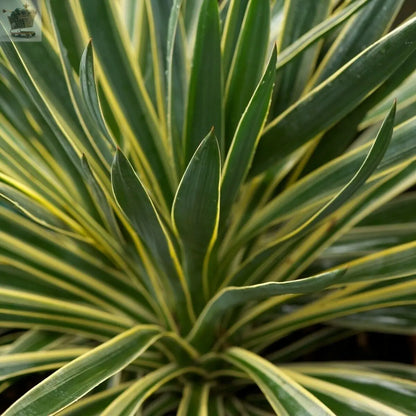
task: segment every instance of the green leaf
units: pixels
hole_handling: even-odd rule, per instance
[[[275,296],[290,294],[302,294],[321,291],[344,280],[342,276],[345,272],[331,272],[324,274],[289,282],[273,282],[243,287],[228,287],[219,292],[206,306],[199,317],[188,337],[189,342],[197,349],[205,352],[209,350],[215,340],[215,333],[221,320],[225,313],[242,304],[269,298]]]
[[[344,382],[340,379],[336,378],[332,381],[325,381],[319,377],[311,376],[303,374],[296,369],[296,371],[287,371],[287,374],[292,377],[306,388],[315,393],[319,393],[322,401],[326,403],[326,396],[339,403],[334,405],[331,400],[327,404],[339,414],[345,414],[345,411],[357,410],[357,414],[361,414],[379,416],[405,416],[413,413],[408,412],[413,408],[408,406],[402,408],[406,413],[399,410],[401,403],[409,403],[409,400],[413,402],[414,393],[412,393],[412,398],[407,397],[414,389],[414,383],[408,383],[382,376],[379,374],[373,375],[364,371],[355,374],[360,376],[360,380],[362,383],[358,392],[350,388],[352,383]],[[348,375],[355,372],[353,370],[343,369],[345,373],[345,379],[349,379]],[[368,394],[372,388],[379,394]],[[331,370],[337,375],[340,369],[335,368]],[[384,397],[388,400],[379,400]],[[390,396],[393,400],[389,400]],[[399,398],[397,402],[397,395]]]
[[[212,416],[221,416],[225,414],[225,410],[223,401],[221,396],[219,395],[210,395],[209,400],[208,407],[208,411],[207,415]]]
[[[412,223],[416,222],[416,213],[413,208],[416,201],[416,192],[410,191],[403,194],[385,204],[370,214],[359,223],[359,227],[371,227],[395,225],[405,225],[408,223]]]
[[[313,172],[302,180],[293,185],[273,199],[263,208],[259,210],[250,222],[244,225],[240,232],[241,237],[234,239],[240,243],[240,239],[247,238],[269,226],[278,224],[288,219],[299,215],[310,207],[322,206],[336,191],[344,183],[346,178],[352,178],[362,164],[369,151],[370,143],[353,150],[323,167],[319,171]],[[416,125],[416,120],[412,120],[396,129],[384,157],[375,172],[375,177],[381,177],[387,172],[411,160],[414,156],[415,147],[412,143],[411,138],[414,133],[412,132]]]
[[[104,262],[98,250],[91,250],[91,246],[85,245],[77,246],[65,236],[54,233],[0,206],[0,229],[9,231],[12,235],[3,233],[0,239],[0,253],[2,260],[0,278],[1,285],[5,288],[17,289],[52,297],[69,297],[78,301],[82,300],[103,307],[120,310],[140,322],[154,322],[153,314],[149,312],[151,300],[144,292],[139,290],[139,285],[131,283],[126,276]]]
[[[386,250],[395,246],[408,243],[416,239],[416,224],[412,223],[404,224],[366,227],[355,227],[349,232],[337,240],[320,255],[318,260],[320,263],[325,262],[328,264],[337,264],[350,261],[356,258],[366,256],[381,250]]]
[[[141,152],[149,167],[145,171],[146,176],[150,181],[155,189],[160,189],[164,200],[169,205],[172,198],[171,180],[168,163],[166,159],[166,141],[160,127],[155,110],[145,89],[143,78],[137,66],[134,62],[130,45],[126,44],[124,33],[117,20],[117,12],[113,3],[103,3],[99,0],[81,0],[80,5],[87,26],[94,45],[94,49],[105,75],[105,81],[109,85],[116,98],[115,105],[119,107],[137,139],[132,139],[132,144]],[[108,30],[100,30],[104,25]],[[96,25],[97,21],[101,22],[100,27]]]
[[[55,121],[59,120],[61,129],[67,133],[71,132],[80,136],[71,140],[81,139],[81,143],[85,138],[85,135],[71,101],[70,93],[67,87],[64,73],[61,66],[60,57],[56,52],[50,38],[44,36],[41,42],[33,42],[30,44],[23,42],[7,42],[11,45],[2,45],[2,49],[11,57],[11,50],[14,49],[21,66],[19,72],[27,70],[30,66],[30,76],[32,80],[36,79],[36,89],[38,92],[40,100],[35,103],[38,104],[43,100],[43,105],[47,107],[50,115]]]
[[[229,278],[232,284],[246,284],[248,277],[251,282],[260,282],[263,276],[269,275],[275,266],[279,263],[281,259],[292,258],[290,263],[282,266],[282,271],[290,266],[298,266],[302,262],[293,260],[301,250],[299,250],[299,246],[304,242],[303,237],[309,232],[313,230],[315,226],[347,203],[364,184],[377,167],[384,155],[391,137],[394,120],[395,106],[394,104],[382,127],[377,138],[357,173],[354,176],[343,188],[339,193],[335,196],[322,208],[317,212],[309,216],[305,223],[302,216],[302,223],[293,230],[285,233],[280,237],[275,238],[265,247],[248,259],[233,276]],[[342,223],[343,219],[339,214],[336,218],[336,223]],[[324,232],[324,238],[329,238],[334,231],[330,229],[332,233]],[[281,276],[276,277],[277,280],[285,280]],[[322,237],[318,231],[319,241]]]
[[[198,28],[198,24],[202,8],[204,4],[204,0],[184,0],[183,13],[183,18],[187,36],[187,49],[192,50],[194,49],[195,38]]]
[[[249,0],[230,0],[229,3],[228,10],[222,35],[222,49],[223,71],[224,74],[229,74],[233,58],[235,54],[238,38],[240,34],[240,30],[246,11]]]
[[[220,193],[219,187],[220,181],[220,156],[217,141],[212,131],[201,143],[190,161],[177,190],[172,209],[172,219],[183,247],[183,253],[185,264],[185,271],[192,298],[197,311],[201,310],[203,305],[201,294],[202,290],[207,294],[207,283],[204,279],[204,263],[216,238],[219,219]]]
[[[218,220],[219,190],[220,162],[218,144],[212,131],[201,143],[189,164],[184,174],[176,194],[172,210],[172,217],[177,230],[185,249],[192,253],[193,252],[205,254],[215,234]],[[192,215],[188,215],[191,211]]]
[[[278,279],[289,279],[299,275],[320,248],[332,240],[337,238],[342,229],[347,226],[349,222],[357,222],[361,216],[365,215],[366,210],[371,211],[373,203],[380,204],[386,199],[392,197],[391,192],[400,193],[415,181],[415,165],[411,164],[410,166],[387,180],[367,193],[364,198],[360,198],[356,203],[346,207],[345,211],[349,214],[340,213],[338,221],[333,222],[330,217],[328,223],[324,223],[310,238],[305,240],[302,244],[296,245],[288,252],[293,262],[286,264],[277,255],[275,264],[276,272],[273,276]],[[357,282],[372,281],[377,282],[383,279],[398,278],[415,274],[414,263],[412,259],[413,244],[407,244],[400,246],[396,246],[390,250],[383,251],[367,257],[337,267],[338,270],[347,270],[342,280],[350,284]],[[240,319],[234,326],[233,331],[273,307],[273,302],[264,302],[253,307],[248,315]],[[344,315],[355,312],[345,309]],[[369,294],[367,300],[370,308],[371,298]],[[338,304],[327,304],[336,309]]]
[[[390,308],[386,308],[378,309],[351,315],[333,321],[334,325],[344,328],[356,328],[365,331],[375,331],[385,333],[393,333],[411,335],[416,335],[416,313],[414,305],[407,305],[403,307],[398,306]]]
[[[354,176],[348,183],[335,197],[307,222],[306,228],[302,228],[302,231],[312,227],[314,225],[344,205],[357,191],[373,173],[382,160],[389,145],[393,130],[396,107],[396,103],[394,102],[382,125],[372,146],[366,158],[360,168]]]
[[[172,7],[168,25],[167,41],[166,68],[166,80],[167,90],[166,97],[167,119],[168,136],[175,166],[177,174],[180,174],[182,168],[183,148],[183,135],[185,107],[187,85],[186,74],[185,37],[179,26],[181,16],[180,11],[183,0],[174,0]]]
[[[159,397],[154,399],[143,411],[143,416],[164,416],[168,414],[176,411],[179,405],[179,401],[177,396],[173,394],[164,394]]]
[[[385,112],[379,116],[379,121],[383,120],[385,114],[391,106],[391,102],[396,99],[398,103],[398,112],[395,119],[397,126],[406,120],[399,119],[407,115],[400,116],[403,100],[397,89],[401,89],[404,82],[414,70],[414,66],[416,62],[416,54],[414,51],[390,77],[373,92],[359,105],[345,117],[332,127],[323,135],[304,169],[303,173],[307,173],[329,162],[346,151],[348,147],[356,138],[358,130],[361,128],[364,117],[376,104],[383,100],[389,101],[384,104]],[[376,131],[366,130],[370,138],[374,137]],[[379,126],[373,126],[377,130]],[[356,145],[360,145],[357,139]],[[413,89],[409,85],[409,90]]]
[[[90,190],[93,197],[94,201],[97,206],[97,209],[109,231],[117,238],[121,241],[123,241],[123,237],[122,235],[113,210],[109,202],[109,200],[102,186],[94,175],[94,173],[91,168],[84,154],[82,157],[82,166],[85,180]]]
[[[364,6],[362,10],[348,22],[339,35],[328,52],[325,57],[310,83],[315,86],[318,85],[330,76],[351,59],[380,38],[389,28],[403,4],[403,0],[373,0]]]
[[[178,409],[177,416],[203,416],[208,415],[208,400],[210,387],[209,384],[187,384],[184,389],[182,399]]]
[[[190,301],[185,299],[188,290],[185,282],[181,280],[182,287],[178,286],[180,277],[174,263],[176,255],[173,246],[149,195],[126,157],[118,149],[112,167],[112,185],[117,202],[153,258],[153,267],[162,269],[163,273],[154,274],[151,269],[147,270],[150,276],[147,285],[149,289],[159,301],[169,325],[174,325],[166,304],[168,300],[172,306],[182,310],[186,308],[186,303]],[[169,290],[175,294],[176,298],[168,297]]]
[[[93,394],[79,400],[71,405],[67,407],[63,410],[55,414],[58,416],[100,416],[102,411],[128,387],[132,383],[130,382],[119,385],[115,387],[109,388],[101,392]]]
[[[46,8],[51,20],[52,26],[59,49],[62,69],[73,108],[76,113],[79,122],[86,137],[77,142],[78,148],[90,157],[94,167],[100,175],[103,181],[109,185],[108,174],[114,148],[113,139],[107,134],[103,133],[97,125],[94,117],[88,107],[84,101],[70,62],[69,62],[67,50],[63,44],[55,17],[54,6],[58,3],[55,1],[46,0]]]
[[[276,95],[271,112],[274,116],[280,113],[300,97],[307,82],[314,68],[315,64],[320,48],[320,44],[315,43],[294,58],[286,65],[278,71],[277,82]],[[283,51],[308,31],[314,28],[326,18],[330,10],[330,1],[326,0],[317,2],[307,2],[300,0],[290,0],[286,4],[285,18],[283,24],[282,32],[279,39],[278,45],[279,51]]]
[[[364,6],[367,2],[373,0],[356,0],[337,13],[317,25],[306,32],[282,51],[281,50],[278,57],[277,70],[283,67],[298,55],[329,32],[344,22],[355,13]]]
[[[16,402],[5,412],[3,416],[32,415],[50,414],[58,411],[80,398],[93,388],[125,367],[160,338],[160,329],[154,326],[136,326],[85,354],[58,370],[27,393]]]
[[[415,366],[401,363],[389,362],[383,362],[367,361],[365,362],[361,362],[358,364],[364,365],[368,368],[374,371],[379,372],[396,377],[409,380],[416,381],[416,375]]]
[[[325,346],[334,344],[352,336],[357,334],[358,330],[352,329],[347,329],[329,326],[314,331],[280,349],[278,349],[267,355],[267,359],[272,362],[276,362],[280,363],[287,362],[292,362],[299,358],[307,355]]]
[[[369,47],[354,59],[286,111],[267,126],[264,135],[260,141],[253,165],[253,173],[259,173],[276,163],[320,133],[333,125],[358,105],[367,95],[372,90],[389,77],[415,49],[413,38],[416,33],[416,19],[412,19]]]
[[[373,284],[351,286],[339,291],[336,295],[332,297],[328,295],[316,300],[293,311],[287,315],[279,317],[273,321],[257,327],[246,338],[244,345],[248,348],[262,349],[271,344],[285,335],[298,329],[314,324],[324,322],[364,311],[409,304],[413,306],[416,289],[414,274],[409,277],[398,278],[396,277]]]
[[[27,93],[27,98],[32,100],[40,114],[40,120],[46,132],[45,136],[51,141],[47,146],[51,146],[54,150],[55,156],[65,169],[64,177],[66,177],[67,183],[77,200],[79,205],[83,205],[90,212],[95,212],[92,206],[90,197],[81,178],[79,158],[75,149],[72,141],[68,139],[63,130],[59,127],[55,118],[60,113],[56,112],[52,112],[50,108],[51,104],[39,93],[39,86],[35,86],[33,82],[33,72],[29,75],[21,55],[12,42],[2,42],[2,50],[6,57],[10,66],[15,72],[24,88]],[[42,70],[49,74],[52,68],[58,64],[55,56],[50,57],[52,46],[48,43],[38,42],[43,45],[39,50],[39,46],[32,49],[26,45],[24,51],[29,53],[33,59],[34,59],[43,65],[38,66],[38,70]],[[64,85],[62,92],[63,96],[56,98],[52,101],[52,107],[60,108],[59,104],[55,105],[56,101],[70,102]],[[56,69],[56,85],[61,85],[64,81],[60,70]],[[76,133],[72,132],[75,137],[84,135],[80,132]],[[4,29],[0,25],[0,32],[4,35]],[[50,80],[49,76],[44,76],[43,78]],[[74,116],[68,116],[70,120]],[[54,62],[50,63],[49,58]],[[50,84],[45,88],[50,88]],[[72,107],[70,112],[73,113]]]
[[[77,71],[79,67],[79,61],[83,51],[84,47],[83,39],[76,24],[76,18],[69,2],[64,2],[52,0],[53,3],[54,15],[59,33],[68,55],[68,59],[72,68]]]
[[[58,333],[47,331],[43,331],[35,329],[27,331],[11,344],[7,351],[7,354],[23,353],[42,350],[51,348],[55,344],[59,344],[60,339],[63,335]]]
[[[148,43],[144,46],[147,51],[151,53],[151,64],[153,75],[155,98],[155,102],[159,118],[164,125],[166,121],[166,83],[166,66],[167,62],[166,58],[167,50],[168,26],[170,13],[173,6],[173,0],[167,0],[162,2],[155,0],[145,0],[147,20],[148,20],[149,38]],[[166,124],[163,128],[166,129]]]
[[[134,228],[138,235],[146,245],[156,260],[162,264],[167,272],[171,271],[172,263],[170,257],[167,237],[163,230],[160,218],[152,201],[147,191],[140,180],[131,164],[119,149],[114,158],[111,175],[113,191],[117,201],[120,207]]]
[[[146,375],[134,383],[105,408],[101,414],[101,416],[134,416],[141,407],[145,400],[169,381],[186,373],[190,370],[186,368],[180,368],[174,364],[170,364]]]
[[[234,347],[227,350],[223,355],[224,359],[245,372],[260,388],[274,410],[279,415],[289,416],[293,415],[306,416],[314,415],[319,416],[329,415],[336,416],[333,412],[320,401],[284,372],[259,356],[248,351],[237,347]]]
[[[416,74],[413,68],[409,68],[406,72],[402,70],[405,74],[399,82],[397,82],[393,91],[389,91],[385,97],[380,97],[377,104],[368,112],[359,127],[363,129],[372,125],[380,121],[383,117],[383,110],[386,111],[389,106],[389,101],[395,97],[398,103],[398,108],[402,107],[406,107],[412,103],[414,98],[412,92],[416,85]],[[405,62],[410,66],[411,59]],[[391,78],[395,78],[394,74]],[[406,64],[401,66],[407,66]]]
[[[266,120],[273,88],[276,60],[276,51],[274,51],[267,68],[241,118],[232,141],[224,166],[221,183],[221,209],[220,209],[222,221],[226,223],[230,209],[247,174],[263,127]]]
[[[86,348],[69,348],[60,350],[17,353],[8,354],[4,356],[0,356],[0,381],[6,380],[10,378],[26,374],[50,370],[62,367],[63,365],[85,353],[90,349]]]
[[[71,235],[72,234],[69,226],[63,221],[55,215],[48,209],[40,203],[34,201],[33,198],[27,196],[22,192],[4,183],[0,180],[0,197],[11,204],[19,211],[36,223],[52,230],[56,230],[65,234]]]
[[[310,87],[318,85],[364,49],[380,38],[389,28],[402,5],[402,1],[391,1],[373,0],[368,4],[345,26],[328,52],[314,76],[309,82]],[[385,83],[374,92],[347,116],[334,126],[321,138],[317,138],[315,143],[311,144],[313,151],[308,157],[307,164],[304,171],[308,172],[343,153],[356,136],[358,126],[368,109],[372,107],[374,102],[380,101],[382,93],[388,89],[388,85],[392,86],[399,68]],[[401,99],[395,95],[389,102],[386,110],[387,112],[393,99]],[[411,63],[407,61],[401,66],[410,67]],[[396,115],[396,125],[398,120]]]
[[[184,136],[184,161],[186,166],[197,148],[205,136],[213,127],[223,149],[223,120],[222,97],[222,79],[219,20],[218,11],[218,4],[216,0],[204,0],[200,11],[192,65],[191,76],[189,84]]]
[[[341,386],[374,399],[406,414],[416,414],[416,403],[414,399],[416,392],[416,382],[388,375],[384,375],[369,369],[365,365],[348,365],[340,363],[328,363],[321,366],[311,364],[288,366],[300,373]]]
[[[90,112],[91,117],[94,119],[102,134],[107,138],[110,143],[115,143],[108,129],[104,119],[98,97],[98,92],[96,87],[93,54],[92,41],[90,41],[84,51],[81,58],[79,72],[81,92],[86,105],[86,110]]]
[[[24,315],[32,314],[33,317],[40,316],[48,316],[52,317],[55,315],[58,319],[66,320],[73,323],[75,328],[78,322],[82,322],[90,327],[93,333],[95,324],[98,332],[101,325],[105,329],[112,330],[113,333],[127,328],[132,321],[121,316],[114,316],[111,314],[93,307],[85,306],[72,302],[52,299],[46,296],[41,296],[28,293],[21,290],[15,290],[0,288],[0,298],[2,306],[2,312],[9,312]]]
[[[259,80],[263,71],[265,62],[268,44],[270,25],[270,2],[261,0],[250,0],[248,4],[244,19],[241,27],[236,49],[226,84],[225,97],[225,136],[226,147],[227,149],[230,145],[242,113],[247,106]]]

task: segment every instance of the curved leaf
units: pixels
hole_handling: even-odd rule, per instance
[[[266,70],[255,91],[240,120],[227,155],[223,170],[221,185],[221,207],[220,211],[222,220],[226,222],[230,208],[247,174],[263,127],[266,120],[273,88],[273,83],[275,71],[276,55],[275,49]]]
[[[16,353],[8,354],[4,356],[0,356],[0,381],[6,380],[10,378],[35,372],[39,372],[59,368],[88,351],[88,348],[69,348],[59,350]]]
[[[58,370],[23,396],[5,412],[3,416],[10,416],[52,414],[64,408],[84,395],[94,387],[125,367],[161,337],[159,327],[151,326],[137,326],[125,332],[85,354]]]
[[[387,308],[383,308],[359,313],[347,316],[333,321],[333,324],[342,328],[356,328],[362,331],[375,331],[383,333],[392,333],[412,335],[416,335],[416,308],[412,305],[401,306]]]
[[[414,399],[416,392],[416,382],[388,375],[381,374],[370,369],[365,366],[349,365],[334,363],[328,363],[321,366],[302,364],[287,367],[292,370],[311,377],[319,379],[364,395],[405,414],[416,414],[416,403]]]
[[[295,415],[304,416],[310,416],[311,414],[318,416],[336,416],[325,404],[320,401],[284,372],[259,356],[241,348],[234,347],[228,350],[223,354],[223,358],[242,370],[258,385],[277,414],[287,416]]]
[[[318,395],[324,403],[328,400],[328,405],[336,411],[336,414],[345,414],[353,409],[359,414],[379,416],[406,416],[410,413],[404,413],[369,397],[361,393],[357,393],[349,389],[327,382],[292,371],[287,371],[287,374],[292,377],[306,388]]]
[[[169,168],[166,158],[166,144],[164,140],[164,136],[157,119],[156,112],[145,89],[143,78],[138,67],[134,62],[130,45],[127,44],[125,34],[117,19],[116,5],[112,3],[103,3],[99,0],[81,0],[79,4],[86,24],[93,41],[96,54],[106,76],[104,81],[111,86],[111,90],[115,95],[119,107],[134,133],[136,137],[133,143],[136,149],[140,149],[148,167],[145,171],[146,177],[149,178],[155,190],[160,189],[167,206],[172,198],[171,179],[169,175]],[[96,25],[97,21],[106,26],[108,30],[102,30]]]
[[[167,276],[179,276],[174,262],[175,254],[171,243],[164,229],[159,216],[146,190],[137,176],[133,168],[125,156],[118,150],[115,157],[112,168],[112,184],[114,193],[117,201],[120,207],[147,248],[149,252],[153,257],[153,265],[147,265],[147,271],[150,277],[147,283],[149,289],[159,301],[166,318],[169,322],[169,325],[174,326],[171,316],[166,304],[168,289],[173,290],[176,295],[176,299],[179,303],[179,309],[184,308],[185,304],[183,300],[182,290],[174,279],[167,279]],[[155,274],[152,269],[161,267],[164,273]]]
[[[189,85],[184,136],[184,161],[186,166],[197,148],[205,136],[213,127],[220,143],[220,147],[223,148],[223,120],[222,97],[222,78],[218,2],[214,0],[204,0],[200,10],[193,58],[191,76]],[[198,111],[201,107],[204,111]]]
[[[412,19],[372,45],[347,64],[322,84],[300,100],[267,126],[264,135],[260,141],[252,169],[253,174],[262,172],[273,165],[320,133],[330,127],[353,109],[376,87],[398,68],[415,49],[415,45],[412,40],[416,33],[416,19]]]
[[[206,294],[208,284],[204,280],[204,263],[216,238],[219,218],[220,197],[219,193],[220,173],[220,156],[217,141],[212,131],[202,142],[196,151],[187,168],[179,185],[172,208],[172,220],[183,246],[183,253],[186,275],[191,294],[197,311],[202,308],[201,283]]]
[[[226,148],[228,149],[242,114],[247,106],[261,76],[266,58],[270,27],[270,2],[261,0],[250,0],[247,7],[244,19],[242,23],[236,49],[226,84],[225,97],[225,134]]]
[[[174,0],[172,6],[171,13],[169,19],[167,36],[166,71],[166,80],[167,90],[166,97],[167,119],[168,137],[173,157],[173,161],[177,173],[181,172],[183,161],[183,134],[186,93],[187,88],[186,75],[185,37],[180,27],[181,15],[181,7],[184,0]]]
[[[367,2],[373,0],[357,0],[341,9],[341,11],[328,18],[309,30],[283,50],[280,53],[278,58],[277,69],[279,69],[283,67],[315,42],[344,22],[365,5]]]
[[[104,409],[115,399],[128,388],[131,382],[127,382],[119,385],[115,387],[109,388],[101,392],[93,394],[79,400],[71,405],[67,407],[63,410],[55,414],[58,416],[99,416]]]
[[[315,73],[313,78],[310,82],[317,85],[325,80],[351,59],[382,36],[393,22],[394,18],[402,7],[403,1],[391,0],[372,0],[355,16],[351,19],[341,32],[326,55],[325,58]]]
[[[95,79],[94,64],[93,56],[92,41],[90,41],[84,51],[81,58],[79,71],[80,83],[82,95],[86,105],[86,108],[96,122],[100,129],[102,134],[108,139],[111,144],[114,141],[105,123],[98,97]]]
[[[288,107],[300,97],[307,82],[313,71],[321,46],[319,43],[315,43],[295,57],[277,72],[277,85],[275,97],[271,112],[272,116],[276,116]],[[330,1],[326,0],[317,2],[307,2],[300,0],[291,0],[286,3],[285,17],[282,26],[282,32],[278,42],[279,51],[284,54],[286,48],[290,48],[290,45],[311,29],[315,29],[328,15],[330,11]]]
[[[311,292],[317,292],[325,289],[330,286],[344,281],[343,275],[344,271],[334,273],[330,272],[329,273],[289,282],[273,282],[244,287],[228,287],[217,294],[206,306],[200,315],[191,332],[188,337],[190,343],[200,351],[208,351],[215,339],[215,330],[220,322],[223,315],[237,306],[249,302],[286,294],[303,294]]]
[[[187,384],[184,389],[183,396],[178,409],[177,416],[203,416],[208,415],[208,397],[210,388],[209,384]]]
[[[241,25],[245,16],[248,0],[230,0],[229,2],[228,10],[222,34],[222,57],[224,74],[229,74],[234,54],[235,54],[236,46],[240,32]]]
[[[134,416],[145,400],[148,397],[169,381],[184,374],[190,370],[186,368],[179,368],[175,363],[161,368],[143,377],[134,383],[105,408],[101,414],[101,416]]]

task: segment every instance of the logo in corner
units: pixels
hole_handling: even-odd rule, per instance
[[[0,36],[0,41],[41,41],[41,27],[40,10],[38,0],[0,0],[0,7],[2,12],[1,17],[2,32]]]

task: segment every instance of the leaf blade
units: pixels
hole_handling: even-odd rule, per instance
[[[220,30],[219,24],[218,5],[216,0],[203,0],[199,14],[199,18],[188,94],[184,136],[184,161],[186,166],[200,143],[213,126],[221,144],[223,140],[222,80],[221,67]],[[197,111],[203,107],[203,111]]]
[[[258,385],[263,392],[276,413],[288,416],[294,414],[301,416],[308,416],[312,414],[318,416],[336,416],[333,412],[294,380],[289,377],[281,370],[259,356],[248,351],[237,347],[232,347],[223,354],[224,359],[241,369]]]
[[[266,57],[270,27],[270,4],[268,1],[256,0],[250,0],[247,7],[244,19],[242,23],[234,57],[228,77],[225,94],[225,116],[226,124],[225,128],[226,148],[228,148],[230,144],[239,120],[251,97],[261,76]]]
[[[110,404],[105,409],[101,414],[103,416],[131,416],[135,414],[147,398],[166,383],[175,378],[187,372],[188,368],[180,368],[174,364],[170,364],[152,372],[146,375],[134,383],[119,396]]]
[[[358,104],[378,85],[390,76],[394,71],[416,48],[412,40],[416,32],[416,19],[412,19],[372,45],[343,67],[337,72],[269,124],[259,144],[257,153],[253,163],[252,174],[258,174],[274,164],[320,133],[330,127],[351,111]],[[279,150],[279,154],[276,159],[276,146]]]
[[[202,302],[201,296],[201,283],[206,292],[206,281],[204,285],[204,265],[217,235],[219,219],[220,199],[220,153],[216,139],[212,131],[199,145],[186,170],[178,187],[172,208],[172,221],[182,243],[185,266],[185,273],[196,310],[200,310]]]
[[[3,416],[11,416],[24,414],[29,415],[52,414],[62,409],[84,395],[101,382],[122,369],[141,354],[161,336],[159,328],[154,326],[137,326],[123,333],[68,364],[50,376],[31,390],[16,402],[5,412]]]
[[[240,120],[234,136],[224,165],[221,183],[221,207],[220,209],[222,220],[226,222],[229,211],[238,191],[246,176],[250,166],[260,134],[268,113],[273,86],[276,58],[276,51],[274,51],[267,68],[255,91]]]

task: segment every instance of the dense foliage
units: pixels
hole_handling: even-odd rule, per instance
[[[408,190],[416,184],[416,110],[415,106],[416,18],[391,28],[403,2],[399,0],[315,1],[285,0],[46,0],[42,4],[42,41],[3,42],[0,63],[0,392],[5,399],[11,390],[18,391],[33,372],[44,378],[6,410],[5,416],[83,415],[180,416],[416,415],[416,371],[412,366],[380,362],[304,362],[304,354],[366,330],[404,334],[416,333],[416,193]]]

